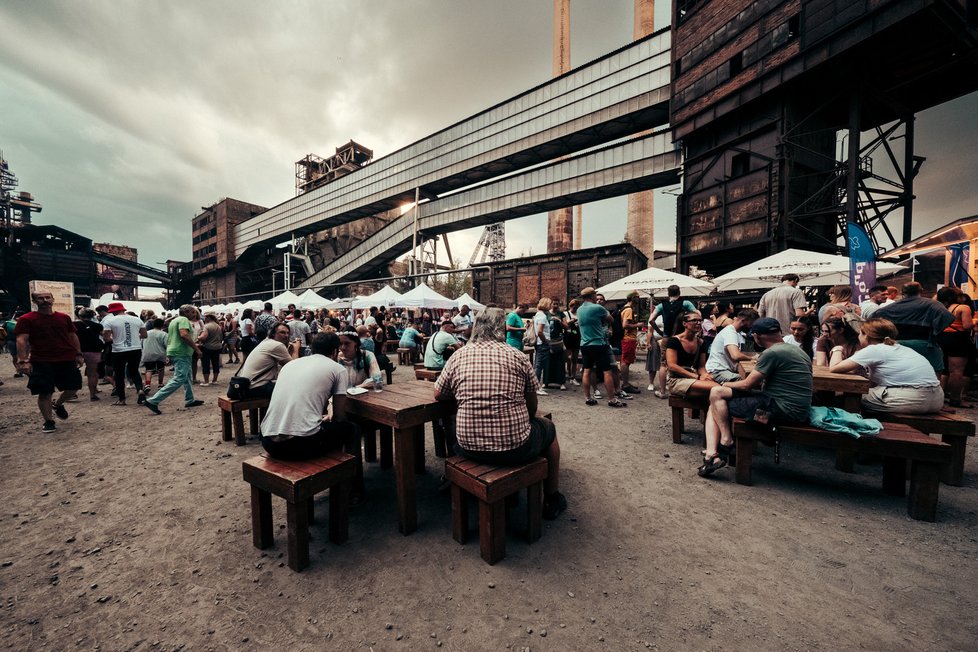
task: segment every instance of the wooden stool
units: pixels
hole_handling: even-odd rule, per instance
[[[400,365],[405,366],[412,364],[413,350],[409,348],[403,347],[398,347],[397,352]]]
[[[338,451],[326,456],[303,461],[276,460],[262,455],[245,460],[242,464],[244,480],[251,484],[252,533],[254,546],[262,550],[273,545],[273,533],[271,493],[284,498],[287,506],[288,564],[294,571],[300,571],[309,564],[309,539],[308,524],[314,521],[314,495],[329,488],[329,540],[335,543],[345,542],[348,537],[348,520],[350,493],[355,472],[355,457]]]
[[[266,412],[270,402],[269,398],[257,398],[242,400],[232,400],[225,396],[218,398],[218,404],[222,412],[222,441],[228,441],[232,440],[232,423],[233,425],[233,435],[236,445],[241,446],[245,444],[245,436],[243,418],[243,411],[249,412],[249,423],[252,436],[259,436],[260,432],[259,425]]]
[[[470,494],[479,501],[479,532],[481,557],[491,565],[505,557],[505,531],[506,499],[525,487],[527,491],[527,508],[528,516],[527,539],[531,543],[539,539],[542,532],[543,482],[548,476],[548,465],[544,458],[538,458],[521,466],[504,467],[482,464],[464,457],[454,456],[445,461],[446,479],[451,483],[453,539],[464,544],[467,538],[468,513],[464,494]]]

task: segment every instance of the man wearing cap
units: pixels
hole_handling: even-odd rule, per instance
[[[442,321],[440,330],[431,336],[427,344],[424,355],[424,364],[426,369],[439,371],[444,368],[446,360],[455,350],[459,349],[461,345],[454,335],[455,326],[451,319],[446,318]]]
[[[85,363],[75,326],[68,315],[53,310],[54,300],[53,294],[48,291],[32,292],[31,298],[37,304],[37,310],[22,315],[17,321],[14,331],[17,348],[16,371],[29,376],[28,385],[32,395],[37,396],[38,406],[44,420],[42,432],[56,432],[54,415],[63,420],[69,416],[63,403],[75,397],[83,385],[79,367]],[[51,402],[56,388],[62,392],[56,402]]]
[[[185,392],[185,406],[189,408],[202,405],[204,401],[194,398],[191,376],[192,357],[194,353],[200,354],[200,349],[194,337],[191,322],[198,314],[197,308],[189,303],[180,307],[178,316],[171,321],[168,327],[167,346],[166,353],[174,367],[174,375],[153,397],[145,400],[143,404],[156,415],[162,414],[158,405],[182,386]]]
[[[780,325],[776,319],[766,317],[755,320],[749,332],[758,348],[763,350],[750,374],[743,380],[729,382],[711,389],[705,428],[706,444],[703,463],[697,471],[700,476],[705,477],[733,462],[734,444],[732,433],[732,417],[767,423],[785,420],[807,422],[812,398],[813,376],[811,359],[798,347],[783,342]]]
[[[587,405],[592,406],[598,403],[591,395],[592,387],[597,385],[598,379],[592,376],[593,370],[602,375],[610,407],[625,407],[625,403],[615,396],[615,384],[612,370],[614,363],[611,349],[608,340],[608,329],[611,319],[609,312],[602,306],[595,303],[597,293],[593,287],[585,287],[581,293],[582,304],[577,313],[579,330],[581,335],[582,371],[582,383]]]
[[[142,352],[142,339],[146,337],[146,330],[143,322],[137,317],[126,314],[124,304],[120,302],[111,302],[108,306],[109,316],[105,317],[101,323],[103,328],[102,335],[104,341],[112,345],[112,367],[114,371],[116,400],[113,405],[122,406],[126,405],[126,376],[137,390],[138,397],[137,402],[142,403],[146,398],[139,370]]]

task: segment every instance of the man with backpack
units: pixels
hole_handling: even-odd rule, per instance
[[[661,303],[656,306],[649,321],[660,338],[658,342],[661,360],[660,367],[658,371],[655,385],[660,388],[665,386],[666,364],[665,343],[674,333],[677,320],[683,314],[697,310],[691,302],[681,299],[681,288],[677,285],[670,285],[667,289],[667,301]],[[668,398],[668,394],[657,389],[653,392],[659,398]],[[656,318],[662,316],[662,328],[661,331],[655,323]]]

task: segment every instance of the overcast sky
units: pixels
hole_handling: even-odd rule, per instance
[[[60,225],[92,239],[137,247],[141,263],[154,265],[169,258],[188,261],[191,254],[190,220],[201,208],[227,196],[270,207],[294,195],[294,162],[311,152],[325,157],[351,138],[370,148],[380,157],[540,83],[551,77],[552,0],[335,0],[271,2],[34,0],[0,3],[0,148],[21,183],[45,207],[35,222]],[[914,236],[974,212],[978,149],[978,93],[917,116],[917,151],[928,158],[918,178]],[[578,66],[631,40],[632,0],[572,0],[572,64]],[[619,198],[584,207],[584,246],[619,243],[624,233],[625,199]],[[545,252],[545,215],[507,222],[507,255]],[[656,192],[656,247],[675,246],[675,197]],[[450,235],[453,254],[466,264],[480,233],[476,230]],[[657,0],[656,28],[668,26],[670,0]]]

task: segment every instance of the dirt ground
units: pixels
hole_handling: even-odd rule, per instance
[[[55,434],[43,434],[35,403],[5,356],[0,374],[0,575],[2,647],[17,650],[322,650],[639,650],[643,649],[752,650],[974,650],[978,639],[978,515],[978,444],[969,445],[964,487],[942,487],[936,524],[909,520],[904,500],[882,494],[880,466],[860,466],[853,476],[836,472],[829,453],[785,446],[778,466],[767,448],[755,462],[754,487],[736,485],[730,468],[707,480],[697,477],[700,426],[694,422],[682,446],[671,443],[667,404],[644,391],[625,410],[584,406],[579,387],[541,398],[541,409],[553,412],[562,448],[561,484],[570,508],[531,547],[521,537],[522,507],[516,510],[504,560],[490,567],[480,559],[476,535],[463,547],[451,539],[449,495],[436,490],[443,465],[428,448],[427,472],[418,479],[419,530],[406,538],[397,532],[393,474],[374,464],[366,468],[367,502],[351,510],[350,541],[339,546],[326,541],[327,498],[319,497],[308,569],[296,574],[285,565],[284,503],[274,498],[276,547],[262,552],[251,544],[248,488],[241,478],[241,461],[260,452],[254,439],[244,448],[220,441],[219,386],[196,389],[207,405],[187,411],[178,393],[163,403],[161,418],[136,405],[112,407],[109,400],[92,403],[84,392]],[[394,382],[408,380],[408,370],[399,367]]]

